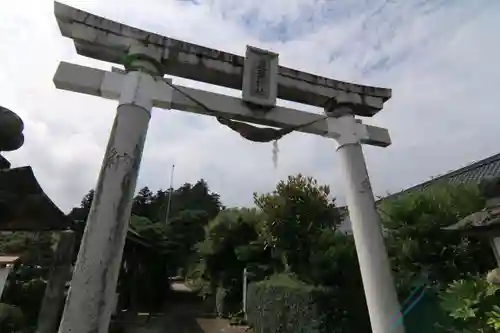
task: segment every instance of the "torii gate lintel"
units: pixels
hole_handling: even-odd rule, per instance
[[[296,130],[300,132],[335,138],[339,137],[338,129],[334,129],[322,115],[279,106],[274,107],[271,111],[263,112],[257,111],[244,103],[238,98],[179,85],[175,85],[187,94],[200,101],[217,113],[211,114],[163,82],[171,79],[157,78],[151,82],[147,90],[154,107],[165,109],[172,109],[211,116],[223,116],[228,118],[262,125],[286,128],[314,122],[308,126]],[[126,75],[126,71],[113,68],[113,71],[106,71],[65,62],[60,62],[53,80],[56,88],[119,101],[124,80]],[[386,147],[392,143],[387,129],[362,123],[361,119],[357,119],[357,125],[361,143],[382,147]],[[350,103],[350,108],[356,108],[356,103]]]

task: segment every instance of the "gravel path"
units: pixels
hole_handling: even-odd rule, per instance
[[[146,323],[140,326],[130,327],[126,330],[126,333],[246,333],[245,327],[230,326],[228,320],[219,318],[203,318],[199,313],[197,304],[190,301],[183,301],[182,294],[188,295],[192,293],[191,289],[181,282],[172,282],[172,290],[181,296],[179,300],[165,305],[165,313],[157,317],[153,317]]]

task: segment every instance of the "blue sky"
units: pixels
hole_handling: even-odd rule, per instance
[[[140,28],[205,46],[244,55],[246,44],[279,52],[281,64],[336,79],[393,88],[393,96],[381,113],[364,122],[389,128],[394,145],[387,148],[364,147],[375,193],[380,195],[400,190],[471,162],[499,152],[500,115],[497,97],[500,84],[500,19],[500,0],[455,1],[435,0],[327,0],[199,0],[195,1],[149,0],[64,0],[68,4]],[[95,184],[117,102],[55,90],[51,79],[60,60],[108,69],[111,65],[78,56],[70,40],[62,38],[55,22],[51,0],[9,1],[0,13],[0,62],[2,66],[0,73],[0,104],[17,112],[23,117],[26,127],[26,144],[21,150],[7,154],[15,166],[31,164],[45,191],[65,210],[77,204],[85,192]],[[171,163],[176,163],[175,185],[205,177],[213,190],[219,192],[225,205],[250,205],[253,191],[270,191],[278,180],[299,172],[316,177],[320,182],[329,184],[342,203],[343,184],[334,142],[305,134],[293,134],[280,141],[279,167],[275,170],[271,159],[272,145],[248,143],[210,118],[174,111],[154,110],[140,174],[139,186],[148,185],[152,188],[167,187]],[[175,82],[238,96],[236,91],[175,78]],[[280,104],[314,112],[322,110],[279,100]]]

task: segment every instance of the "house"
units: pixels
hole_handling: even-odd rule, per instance
[[[385,200],[407,193],[421,190],[440,181],[445,181],[451,184],[479,184],[483,179],[493,177],[500,177],[500,153],[470,164],[462,168],[450,172],[446,174],[435,177],[430,180],[414,186],[407,189],[388,196],[377,201],[377,204]],[[339,231],[346,233],[352,233],[350,217],[346,214],[343,222],[339,228]],[[342,209],[346,210],[343,206]]]

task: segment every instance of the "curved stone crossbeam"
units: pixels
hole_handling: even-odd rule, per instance
[[[139,44],[144,45],[158,58],[165,74],[177,76],[239,90],[242,90],[244,57],[159,35],[132,27],[85,12],[58,2],[54,2],[54,10],[58,25],[63,36],[73,39],[77,52],[81,55],[103,61],[125,65],[125,60],[133,46]],[[339,97],[357,101],[355,115],[371,117],[382,109],[383,105],[391,96],[391,89],[369,86],[336,80],[288,68],[283,66],[279,66],[277,76],[277,97],[283,99],[323,108],[328,100]]]
[[[17,114],[6,108],[0,106],[0,151],[11,151],[19,149],[23,145],[24,141],[24,137],[23,133],[24,125],[22,120]]]

